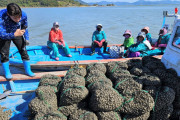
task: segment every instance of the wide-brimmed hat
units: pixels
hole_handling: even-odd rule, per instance
[[[143,28],[142,27],[141,31],[146,30],[148,34],[149,32],[149,27],[147,26]]]
[[[141,36],[145,39],[146,38],[146,34],[144,32],[140,32],[137,37],[137,38]]]
[[[126,30],[123,35],[124,37],[127,33],[128,34],[131,36],[131,34],[132,34],[130,30]]]

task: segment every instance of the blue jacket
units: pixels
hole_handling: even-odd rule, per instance
[[[139,42],[130,46],[129,49],[130,52],[141,52],[149,50],[149,48],[144,42],[146,40],[144,40],[141,42]]]
[[[92,41],[96,40],[100,42],[103,38],[104,39],[106,40],[106,38],[107,40],[106,35],[104,31],[100,31],[100,32],[96,30],[96,32],[95,30],[92,37]]]
[[[152,42],[152,40],[151,35],[152,34],[148,33],[146,35],[147,41],[148,39],[151,44]]]
[[[7,9],[4,9],[0,11],[0,38],[4,40],[11,39],[15,38],[14,37],[14,34],[17,29],[21,29],[21,27],[25,25],[28,26],[27,17],[26,13],[22,11],[22,16],[20,21],[18,22],[20,23],[17,23],[12,20],[11,19],[7,14]],[[26,29],[26,32],[24,34],[25,39],[28,40],[29,40],[29,36],[28,29]]]

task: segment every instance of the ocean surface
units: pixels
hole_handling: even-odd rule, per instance
[[[30,37],[30,46],[37,45],[46,45],[48,40],[49,32],[52,26],[55,21],[59,22],[60,28],[63,32],[64,40],[70,45],[90,45],[92,41],[92,34],[96,28],[94,27],[99,23],[103,25],[103,29],[107,35],[107,39],[109,44],[118,44],[123,43],[124,39],[123,34],[126,29],[132,30],[132,34],[135,39],[137,35],[143,27],[148,26],[150,27],[150,32],[153,38],[157,39],[160,28],[161,29],[163,21],[163,11],[167,11],[170,13],[174,13],[175,5],[166,5],[162,6],[130,6],[108,7],[73,7],[51,8],[21,8],[26,12],[28,16],[28,20],[29,28],[28,26]],[[173,23],[174,18],[168,18],[166,23]]]

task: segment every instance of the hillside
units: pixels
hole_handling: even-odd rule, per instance
[[[9,3],[13,3],[12,2],[16,3],[22,7],[59,7],[74,6],[80,6],[86,3],[80,0],[0,0],[0,7],[7,7],[5,6]]]

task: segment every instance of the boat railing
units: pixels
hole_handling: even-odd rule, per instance
[[[175,13],[173,14],[168,14],[168,11],[163,11],[163,23],[162,28],[166,28],[167,29],[169,33],[171,33],[173,28],[174,28],[175,24],[176,23],[179,18],[180,20],[180,15],[178,13],[178,8],[175,8]],[[165,24],[166,18],[167,17],[174,17],[175,19],[174,18],[174,22],[175,23],[171,24],[171,27],[169,24]],[[172,28],[169,28],[170,27]]]

